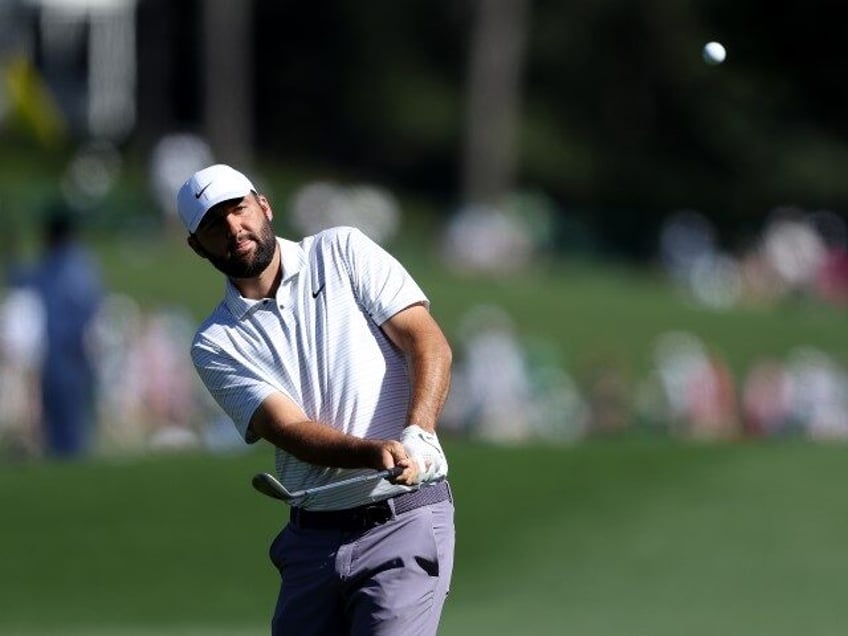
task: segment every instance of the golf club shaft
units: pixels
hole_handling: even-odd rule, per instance
[[[291,493],[292,498],[302,498],[319,492],[323,492],[357,483],[381,479],[388,479],[398,475],[404,470],[398,466],[393,468],[380,471],[376,473],[359,475],[336,482],[332,483],[305,489]]]

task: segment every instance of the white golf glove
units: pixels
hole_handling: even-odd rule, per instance
[[[400,440],[404,446],[409,457],[417,462],[419,470],[419,479],[421,483],[440,481],[446,478],[448,471],[448,465],[446,457],[435,433],[426,431],[418,425],[411,425],[406,427],[401,435]]]

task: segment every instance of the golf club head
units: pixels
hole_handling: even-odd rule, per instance
[[[294,498],[290,492],[273,476],[268,473],[258,473],[252,479],[252,486],[259,492],[272,498],[288,502]]]

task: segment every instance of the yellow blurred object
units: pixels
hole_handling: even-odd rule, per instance
[[[67,132],[66,120],[57,105],[50,90],[40,77],[37,71],[26,57],[16,56],[11,58],[4,64],[0,64],[3,71],[3,78],[9,97],[10,111],[19,118],[34,135],[40,143],[46,146],[53,146],[65,139]]]

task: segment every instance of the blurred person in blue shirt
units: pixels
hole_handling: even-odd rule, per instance
[[[44,315],[44,356],[41,368],[41,412],[45,450],[49,457],[74,457],[88,452],[94,431],[95,371],[88,347],[87,333],[99,307],[103,294],[100,265],[90,251],[78,240],[76,220],[72,211],[63,205],[54,205],[48,210],[43,229],[44,252],[32,275],[31,283],[43,303]]]

